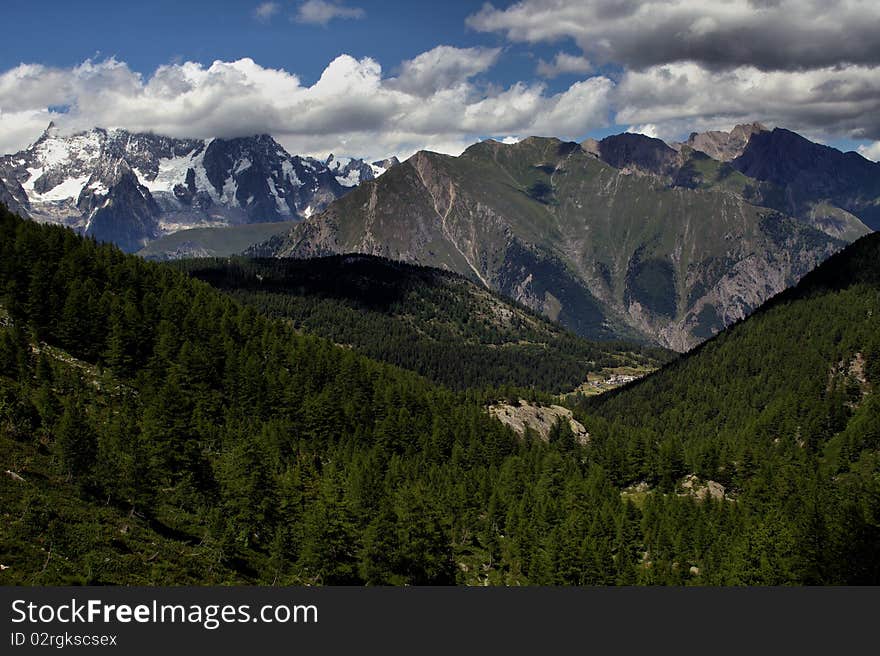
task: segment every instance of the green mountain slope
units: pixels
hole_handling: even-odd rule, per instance
[[[609,136],[600,141],[586,140],[581,147],[622,171],[654,176],[669,186],[720,190],[733,193],[754,205],[771,208],[788,215],[835,238],[849,242],[869,233],[880,183],[880,167],[855,153],[843,153],[832,148],[814,143],[792,132],[779,128],[769,131],[763,124],[737,125],[731,132],[692,133],[687,142],[670,146],[658,139],[639,134],[627,133]]]
[[[622,367],[654,369],[669,357],[662,350],[629,343],[589,342],[571,333],[534,312],[456,274],[364,255],[346,255],[304,260],[282,259],[254,260],[195,260],[179,262],[178,268],[270,316],[290,319],[296,328],[351,347],[372,358],[412,370],[436,382],[456,389],[510,386],[553,392],[571,391],[603,370]]]
[[[182,230],[162,237],[151,242],[136,254],[150,260],[171,260],[192,257],[225,257],[234,255],[253,245],[288,231],[291,225],[290,221],[270,223],[262,223]]]
[[[857,217],[874,231],[880,228],[880,164],[873,162],[854,152],[843,153],[831,147],[811,142],[798,134],[781,128],[757,133],[750,139],[742,154],[731,163],[736,169],[781,191],[786,203],[785,211],[796,215],[823,214],[822,207],[832,207],[839,213]],[[839,218],[830,213],[829,218]]]
[[[744,316],[771,295],[791,284],[844,243],[774,210],[751,205],[741,195],[713,184],[710,188],[671,186],[658,176],[631,174],[613,167],[577,145],[552,139],[529,138],[513,146],[487,141],[474,145],[458,158],[420,152],[388,175],[366,184],[316,216],[250,252],[255,254],[299,257],[358,251],[457,271],[555,319],[583,336],[602,339],[637,336],[682,351]]]
[[[719,549],[742,554],[740,565],[714,563],[739,582],[770,574],[781,582],[792,576],[818,583],[836,579],[844,570],[860,581],[880,581],[880,283],[880,235],[866,236],[807,275],[797,287],[782,293],[742,323],[732,327],[655,374],[627,388],[585,401],[594,434],[604,435],[602,447],[624,481],[645,481],[657,492],[652,502],[657,513],[676,512],[659,492],[671,492],[687,473],[722,484],[743,516],[740,535],[705,539],[691,545],[691,559],[704,569]],[[645,546],[659,558],[670,553],[668,539],[678,529],[666,525],[667,537],[655,533]],[[709,520],[691,519],[687,531],[712,531]]]

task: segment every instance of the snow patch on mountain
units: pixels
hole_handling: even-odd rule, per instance
[[[284,177],[291,185],[299,187],[303,184],[297,175],[290,161],[286,159],[282,161],[282,170]]]
[[[67,179],[44,193],[39,195],[39,200],[51,202],[78,198],[83,189],[91,178],[90,174]]]
[[[187,171],[191,168],[204,170],[200,160],[204,153],[203,149],[197,152],[182,156],[158,160],[158,174],[151,178],[148,174],[136,168],[133,170],[137,176],[140,183],[152,193],[167,192],[171,193],[176,185],[185,181]],[[203,180],[207,182],[206,175]]]
[[[368,163],[362,159],[346,157],[338,157],[331,153],[323,163],[333,174],[341,186],[352,188],[366,181],[377,178],[387,171],[393,163],[398,163],[395,157],[380,162]]]

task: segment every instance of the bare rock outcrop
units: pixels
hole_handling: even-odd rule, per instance
[[[703,481],[695,474],[688,474],[679,485],[683,495],[690,495],[701,501],[709,499],[718,500],[722,500],[727,498],[725,487],[716,481],[710,480]]]
[[[544,406],[531,403],[521,399],[517,405],[502,403],[489,406],[489,413],[520,435],[524,435],[527,429],[534,431],[542,440],[547,441],[554,425],[560,420],[567,422],[578,443],[584,445],[588,443],[590,435],[585,426],[575,419],[569,409],[556,405]]]

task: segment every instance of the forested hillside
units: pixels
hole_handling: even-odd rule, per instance
[[[548,528],[578,503],[586,512],[571,517],[586,529],[592,525],[603,559],[591,577],[608,584],[635,576],[631,563],[612,559],[621,521],[635,521],[602,471],[587,468],[564,430],[555,431],[552,444],[519,438],[487,415],[484,398],[448,392],[411,373],[377,363],[320,339],[296,334],[286,323],[270,320],[180,273],[76,236],[68,230],[23,221],[4,212],[0,218],[0,296],[5,312],[0,338],[0,458],[4,521],[0,530],[1,577],[6,583],[358,583],[555,582],[556,556],[547,550]],[[497,531],[499,503],[515,503],[517,528],[501,543]]]
[[[62,229],[23,221],[3,211],[0,215],[0,510],[0,583],[85,583],[564,584],[694,583],[699,584],[878,583],[878,509],[880,505],[877,414],[878,239],[872,236],[836,258],[803,288],[685,359],[578,416],[591,435],[583,446],[560,423],[545,442],[528,433],[522,439],[488,416],[489,393],[454,392],[316,337],[300,335],[286,321],[272,320],[170,267],[148,263]]]
[[[796,287],[777,296],[754,315],[638,384],[586,401],[592,429],[603,435],[604,465],[623,481],[646,481],[658,492],[648,495],[645,509],[657,527],[646,532],[647,549],[668,564],[683,557],[679,543],[691,541],[691,559],[697,562],[723,552],[743,555],[743,582],[804,580],[813,583],[848,580],[880,582],[880,281],[880,235],[872,233],[814,270]],[[664,527],[670,516],[681,516],[680,502],[660,493],[672,491],[676,482],[688,473],[723,484],[735,500],[725,514],[697,514],[675,531]],[[735,523],[735,531],[700,542],[717,531],[720,516]]]
[[[592,342],[579,337],[530,310],[453,273],[365,255],[348,255],[309,259],[205,259],[184,261],[173,264],[193,276],[231,294],[235,299],[271,317],[290,319],[296,328],[350,346],[372,358],[418,372],[433,381],[457,389],[511,386],[557,393],[571,391],[587,379],[588,374],[619,367],[654,369],[672,355],[660,348],[621,342]]]

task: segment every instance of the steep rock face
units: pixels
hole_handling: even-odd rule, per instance
[[[728,162],[740,156],[745,149],[752,136],[769,130],[759,122],[754,123],[737,125],[730,132],[718,131],[711,131],[700,133],[692,132],[685,144],[676,144],[679,148],[684,145],[701,152],[716,160],[723,162]]]
[[[318,211],[350,189],[350,179],[340,178],[320,160],[292,156],[268,135],[225,140],[176,139],[150,134],[135,134],[122,130],[97,129],[65,137],[51,124],[42,136],[27,150],[0,158],[0,180],[19,207],[36,220],[62,223],[104,240],[112,241],[127,250],[136,250],[157,237],[187,228],[246,224],[299,219]],[[366,165],[374,178],[381,170]]]
[[[117,244],[124,250],[130,252],[138,250],[147,242],[159,236],[160,232],[159,218],[160,208],[150,194],[139,183],[133,172],[127,171],[120,175],[104,197],[96,202],[96,206],[90,214],[85,233],[99,240]]]
[[[210,184],[208,199],[241,209],[247,217],[246,223],[272,222],[310,214],[343,194],[344,190],[330,170],[314,159],[291,156],[267,134],[261,136],[228,140],[214,139],[206,145],[202,162],[207,180]],[[190,178],[199,179],[196,174]]]
[[[374,167],[374,172],[376,169],[380,169],[384,172],[400,163],[399,159],[395,156],[372,162],[372,167]]]
[[[786,212],[797,214],[811,211],[822,215],[831,213],[823,210],[823,205],[854,215],[873,230],[880,229],[880,164],[872,162],[853,152],[843,153],[833,148],[812,142],[789,130],[777,128],[770,132],[762,132],[753,136],[741,155],[731,162],[732,166],[748,177],[769,183],[781,189],[788,205]]]
[[[4,181],[0,179],[0,204],[4,205],[11,211],[25,218],[29,217],[27,210],[27,197],[16,182],[17,190],[20,190],[19,193],[13,193]]]
[[[750,204],[740,196],[721,189],[694,189],[670,186],[656,176],[628,174],[601,161],[576,144],[533,137],[512,146],[485,140],[456,158],[422,151],[377,180],[368,182],[323,212],[251,252],[266,255],[305,256],[347,252],[361,252],[451,269],[502,292],[589,337],[636,336],[684,351],[795,281],[844,243],[779,213]]]

